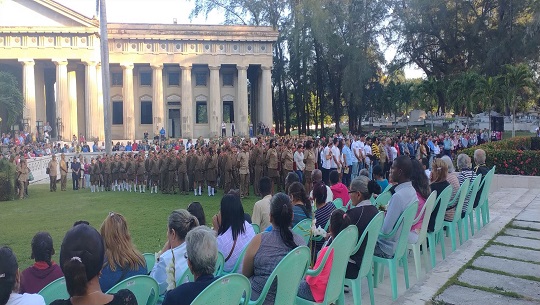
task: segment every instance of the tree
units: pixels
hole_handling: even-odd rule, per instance
[[[503,98],[503,92],[501,89],[501,77],[488,77],[482,76],[478,78],[478,79],[476,88],[474,94],[478,100],[483,101],[479,104],[483,105],[484,109],[488,111],[489,121],[491,125],[491,114],[493,110],[496,106]],[[488,138],[491,139],[491,128],[489,128],[489,134]]]
[[[528,91],[537,89],[533,79],[533,75],[531,71],[527,65],[523,64],[514,65],[505,65],[504,83],[506,92],[507,92],[506,97],[508,104],[512,109],[512,137],[516,136],[515,135],[515,128],[516,110],[518,106],[518,101],[522,99],[523,95]]]
[[[9,129],[10,126],[13,125],[22,114],[24,105],[24,100],[17,81],[15,77],[11,74],[7,72],[0,71],[0,119],[1,117],[0,125],[0,129],[5,130]]]

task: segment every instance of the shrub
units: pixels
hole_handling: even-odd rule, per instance
[[[11,163],[8,160],[4,159],[0,161],[0,201],[6,201],[13,200],[16,194],[15,181],[16,169],[15,165]]]
[[[518,175],[535,176],[540,176],[540,150],[531,150],[538,142],[537,138],[525,137],[518,137],[496,142],[487,143],[482,145],[463,150],[463,152],[473,158],[475,150],[479,148],[486,150],[486,166],[489,168],[496,166],[496,173],[499,174]]]

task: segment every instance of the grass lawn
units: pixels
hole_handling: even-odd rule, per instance
[[[60,192],[60,184],[57,192],[49,192],[48,184],[31,185],[29,189],[30,198],[6,202],[0,202],[2,209],[0,216],[0,245],[6,245],[11,247],[17,256],[21,271],[33,263],[31,257],[31,239],[37,231],[48,231],[53,238],[56,255],[52,258],[57,262],[62,240],[67,230],[78,220],[86,220],[99,231],[101,224],[111,210],[126,216],[133,241],[141,252],[156,252],[161,249],[165,241],[168,215],[175,209],[185,208],[193,201],[200,201],[204,208],[207,224],[211,225],[211,217],[218,211],[221,198],[223,194],[222,190],[214,197],[203,196],[183,195],[149,194],[151,193],[107,192],[91,193],[89,189],[82,189],[78,191],[71,190],[71,181],[68,181],[68,191]],[[251,191],[251,196],[243,201],[245,212],[251,214],[256,198]]]

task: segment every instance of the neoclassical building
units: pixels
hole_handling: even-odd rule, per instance
[[[112,139],[141,139],[145,130],[151,134],[164,127],[169,137],[177,138],[206,137],[221,133],[221,123],[225,121],[230,135],[230,122],[234,121],[237,135],[247,135],[250,122],[255,128],[259,122],[272,126],[271,70],[272,64],[272,46],[277,38],[277,32],[267,27],[161,24],[108,24],[109,40],[111,91],[110,89]],[[9,71],[18,77],[25,100],[23,119],[27,129],[34,132],[48,121],[53,129],[53,135],[59,134],[64,140],[80,134],[86,135],[87,139],[104,139],[104,116],[100,53],[99,22],[78,13],[51,0],[1,0],[0,5],[0,70]]]

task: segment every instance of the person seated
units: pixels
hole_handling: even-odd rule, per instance
[[[431,191],[437,191],[437,197],[439,197],[442,192],[450,185],[446,178],[448,171],[447,166],[445,162],[439,158],[435,158],[432,165],[431,177],[430,181],[431,181],[430,187]],[[437,214],[440,206],[440,202],[435,205],[432,212],[428,227],[428,232],[433,232],[435,224]]]
[[[3,246],[0,249],[0,305],[45,305],[44,299],[40,294],[18,293],[21,277],[19,271],[17,259],[15,255],[9,247]]]
[[[187,269],[187,261],[185,257],[186,250],[185,237],[189,231],[198,226],[198,222],[197,218],[184,209],[179,209],[172,212],[168,218],[167,237],[167,241],[162,249],[159,253],[159,256],[150,274],[157,282],[159,286],[159,294],[163,295],[166,291],[174,288],[176,284],[167,282],[167,270],[174,260],[174,278],[176,283]]]
[[[370,199],[375,189],[378,189],[378,184],[367,177],[363,176],[359,176],[353,180],[350,186],[351,208],[347,211],[347,215],[350,219],[351,222],[357,226],[359,234],[359,239],[372,219],[379,213],[378,209],[371,203]],[[348,263],[346,271],[346,278],[353,279],[357,278],[359,270],[365,250],[367,239],[365,239],[357,252],[352,255]]]
[[[457,158],[457,164],[459,172],[458,176],[458,180],[461,186],[464,182],[468,179],[471,185],[477,176],[475,172],[472,168],[472,164],[471,159],[468,155],[464,154],[460,154]],[[462,211],[461,217],[464,218],[470,201],[470,194],[468,194],[465,199]]]
[[[144,275],[148,274],[146,267],[146,262],[143,256],[136,248],[131,239],[126,220],[121,214],[110,212],[101,226],[100,232],[105,244],[105,263],[99,280],[102,291],[105,292],[125,279],[137,275]]]
[[[252,291],[251,296],[251,300],[256,300],[260,295],[270,275],[281,260],[285,256],[293,249],[305,243],[303,238],[299,235],[292,232],[290,228],[293,216],[292,204],[289,196],[283,193],[278,193],[271,198],[270,218],[272,225],[272,231],[258,234],[253,238],[246,251],[243,263],[242,274],[250,279]],[[276,288],[275,286],[269,289],[265,299],[265,304],[273,304],[275,300]]]
[[[384,178],[384,175],[382,167],[379,165],[375,165],[373,168],[373,177],[376,182],[380,187],[383,192],[389,184],[388,180]]]
[[[381,231],[382,233],[387,234],[392,231],[399,218],[406,208],[415,202],[417,199],[416,191],[412,185],[411,179],[412,163],[410,157],[402,155],[396,158],[392,164],[390,173],[391,181],[398,184],[394,187],[394,192],[389,202]],[[391,258],[394,256],[396,244],[400,236],[400,231],[389,238],[379,238],[375,247],[374,255],[384,258]]]
[[[419,218],[419,214],[422,210],[424,206],[427,199],[431,193],[428,177],[424,174],[425,170],[422,164],[418,160],[414,159],[412,162],[412,166],[411,179],[412,185],[416,191],[416,193],[418,200],[418,209],[414,218],[419,220],[413,224],[409,233],[408,243],[412,244],[416,243],[418,239],[418,235],[420,232],[425,214],[424,212]]]
[[[37,293],[51,282],[63,276],[61,269],[56,263],[52,261],[52,257],[55,253],[52,237],[48,232],[38,232],[33,238],[31,244],[32,253],[31,258],[35,260],[34,265],[24,270],[21,274],[19,293]]]
[[[476,163],[475,172],[477,177],[480,173],[482,176],[482,180],[483,180],[489,171],[489,169],[486,165],[486,152],[482,149],[476,149],[473,154],[475,165]],[[474,209],[478,206],[483,188],[483,184],[478,190],[476,197],[474,201]]]
[[[293,206],[293,220],[291,226],[293,227],[297,225],[301,221],[305,219],[312,219],[312,208],[311,203],[307,195],[303,184],[299,182],[294,182],[289,186],[288,190]]]
[[[424,169],[425,174],[428,179],[430,179],[431,174],[431,170],[429,168],[429,162],[428,158],[425,157],[421,159],[421,162]]]
[[[460,185],[453,163],[450,157],[445,155],[441,157],[441,161],[442,159],[446,164],[448,168],[448,172],[446,180],[447,180],[452,187],[452,194],[450,200],[451,201],[453,201],[458,191],[459,191]],[[450,209],[454,207],[449,207],[446,209]]]
[[[343,201],[343,206],[346,206],[350,199],[348,192],[348,189],[346,185],[340,182],[339,175],[338,171],[334,170],[330,172],[329,176],[329,180],[331,185],[330,189],[331,189],[333,195],[333,199],[335,199],[339,198]]]
[[[80,224],[71,228],[66,234],[61,245],[60,258],[59,262],[65,277],[66,287],[70,297],[69,299],[63,300],[59,299],[52,302],[51,305],[82,305],[86,304],[105,305],[138,305],[134,293],[127,289],[123,289],[114,294],[107,294],[103,293],[99,283],[99,278],[105,259],[105,247],[103,239],[99,233],[93,228],[84,224]]]
[[[240,198],[234,195],[226,195],[221,199],[220,210],[212,219],[214,228],[217,234],[217,238],[218,250],[223,254],[225,259],[224,270],[226,272],[232,271],[240,256],[243,250],[249,243],[256,234],[252,226],[244,218],[244,210]],[[241,272],[241,266],[236,272]]]
[[[311,175],[312,185],[312,191],[311,191],[309,196],[310,200],[314,201],[313,192],[313,187],[317,184],[322,182],[323,184],[322,174],[321,170],[317,169],[316,169],[314,170],[313,170]],[[326,186],[327,190],[327,196],[326,200],[329,202],[333,202],[333,194],[329,186]]]
[[[315,216],[316,221],[315,226],[316,228],[320,227],[324,229],[331,216],[332,212],[336,209],[335,205],[331,202],[327,201],[327,186],[322,182],[317,183],[319,184],[314,185],[313,192],[316,207]],[[321,248],[324,243],[324,239],[314,242],[313,253],[313,257]]]
[[[254,204],[252,216],[252,223],[258,225],[261,231],[265,231],[270,225],[270,201],[272,197],[272,180],[267,177],[261,177],[259,184],[259,191],[261,195],[262,199],[258,201]]]
[[[196,217],[198,221],[200,226],[202,226],[206,225],[206,222],[204,210],[200,202],[193,202],[188,205],[187,209],[192,215]]]
[[[284,193],[288,193],[288,189],[292,183],[301,181],[297,173],[295,172],[289,172],[286,177],[285,180],[285,184]]]
[[[301,298],[319,303],[323,302],[333,262],[334,252],[330,253],[324,266],[320,274],[316,276],[311,276],[307,275],[300,283],[297,295]],[[330,219],[329,233],[330,237],[318,254],[316,263],[313,268],[315,270],[319,267],[332,241],[337,235],[351,224],[351,220],[343,210],[334,210]]]
[[[188,305],[208,286],[217,279],[214,275],[217,258],[217,241],[214,232],[209,228],[205,226],[200,226],[188,232],[185,239],[187,259],[187,264],[194,277],[194,282],[184,283],[172,290],[168,291],[162,304],[165,305]]]

